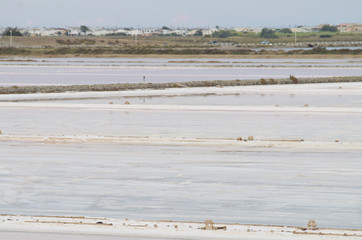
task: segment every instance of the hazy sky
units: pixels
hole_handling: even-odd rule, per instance
[[[337,24],[347,22],[362,22],[362,0],[256,0],[153,0],[0,0],[1,11],[0,18],[0,26],[5,27],[9,26],[28,27],[61,27],[86,25],[92,27],[160,27],[164,26],[181,27],[215,27],[216,25],[224,27],[236,27],[240,26],[251,27],[286,27],[298,25],[312,26],[324,23]]]

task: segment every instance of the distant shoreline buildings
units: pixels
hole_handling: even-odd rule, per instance
[[[85,31],[80,27],[70,27],[66,28],[17,28],[23,36],[136,36],[191,36],[195,35],[204,36],[210,35],[220,30],[232,30],[238,32],[249,33],[253,33],[257,34],[261,32],[263,28],[236,27],[231,29],[209,28],[195,28],[193,29],[183,28],[172,29],[167,27],[157,28],[141,28],[137,29],[133,28],[88,28],[87,26]],[[346,32],[350,33],[357,32],[362,32],[362,23],[344,23],[336,25],[339,32]],[[290,28],[291,32],[303,33],[310,32],[319,32],[324,24],[314,27],[306,27],[302,26]],[[6,28],[0,28],[1,34]],[[279,30],[275,28],[271,28],[274,30]]]

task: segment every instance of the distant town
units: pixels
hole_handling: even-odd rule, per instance
[[[0,33],[3,35],[10,35],[5,31],[16,29],[17,34],[11,30],[11,34],[25,36],[138,36],[136,35],[145,36],[207,36],[212,35],[217,32],[223,31],[241,33],[253,33],[258,34],[262,32],[263,28],[238,27],[229,29],[221,28],[217,26],[213,28],[196,28],[192,29],[184,28],[178,28],[174,29],[166,26],[159,28],[92,28],[84,25],[77,27],[55,28],[12,28],[0,27]],[[321,24],[317,26],[311,27],[300,26],[291,28],[267,28],[277,32],[301,33],[314,32],[319,32],[323,30],[323,27],[329,27],[329,31],[333,32],[362,33],[362,23],[343,23],[337,25]]]

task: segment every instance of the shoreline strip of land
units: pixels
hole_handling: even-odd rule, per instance
[[[159,89],[184,88],[207,87],[217,87],[236,86],[271,85],[298,84],[327,83],[357,82],[362,82],[362,76],[334,77],[304,78],[298,79],[292,76],[288,78],[283,79],[263,78],[256,80],[225,80],[203,81],[178,82],[162,83],[128,83],[106,84],[80,85],[59,85],[37,86],[22,86],[0,87],[0,94],[19,94],[42,93],[51,93],[74,92],[97,92],[138,90],[147,89]]]
[[[236,224],[231,224],[215,223],[211,220],[206,220],[202,222],[175,221],[165,220],[140,220],[118,219],[88,217],[76,216],[32,216],[12,215],[2,214],[0,217],[0,230],[3,232],[26,232],[49,233],[67,233],[91,235],[138,237],[169,238],[204,239],[258,239],[262,240],[271,239],[319,239],[362,239],[362,230],[352,229],[318,228],[315,221],[309,220],[306,227],[300,227],[276,225]]]

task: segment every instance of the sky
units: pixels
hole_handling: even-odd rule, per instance
[[[0,0],[1,11],[0,18],[0,27],[65,27],[85,25],[91,27],[160,27],[164,26],[173,27],[207,27],[211,28],[218,26],[227,28],[236,27],[292,27],[300,25],[307,26],[314,26],[327,23],[332,24],[362,22],[362,0],[255,0],[145,0]]]

